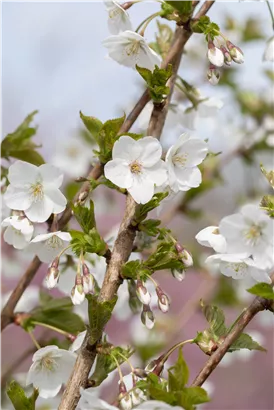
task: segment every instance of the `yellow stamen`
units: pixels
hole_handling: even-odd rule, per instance
[[[141,164],[136,161],[134,161],[134,162],[130,164],[130,169],[132,173],[137,174],[141,173],[142,169],[142,168]]]

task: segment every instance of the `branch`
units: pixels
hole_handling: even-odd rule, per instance
[[[113,249],[102,287],[98,299],[99,302],[111,301],[117,293],[119,287],[122,282],[120,275],[122,266],[128,259],[131,254],[136,233],[136,228],[133,227],[131,223],[136,211],[137,205],[131,196],[127,195],[126,209]],[[80,387],[86,387],[88,376],[96,356],[96,343],[91,347],[88,342],[89,336],[88,330],[86,337],[77,359],[75,366],[66,387],[58,410],[75,410],[80,397]],[[176,30],[173,43],[171,49],[163,66],[166,66],[168,63],[173,62],[173,74],[170,81],[174,78],[170,86],[170,93],[165,105],[165,110],[161,111],[158,116],[159,126],[155,121],[151,127],[152,117],[150,121],[150,131],[149,135],[153,135],[159,139],[164,125],[166,116],[172,93],[175,79],[183,51],[184,45],[192,33],[186,33],[182,27],[178,27]],[[133,111],[140,109],[138,102]],[[145,97],[146,93],[141,97],[145,100],[150,97]]]
[[[257,296],[250,305],[243,313],[233,328],[230,332],[226,337],[221,345],[212,355],[201,370],[193,382],[191,386],[201,386],[213,371],[218,365],[232,344],[238,339],[240,335],[248,324],[256,315],[259,312],[267,309],[273,311],[273,301],[261,298]],[[271,277],[273,284],[274,282],[274,273]]]

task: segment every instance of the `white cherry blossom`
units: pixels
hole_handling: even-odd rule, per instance
[[[34,354],[32,359],[33,363],[28,372],[26,384],[28,385],[32,383],[34,387],[39,388],[39,394],[41,397],[48,398],[56,396],[62,387],[62,384],[67,382],[74,365],[77,356],[73,353],[64,349],[60,349],[54,345],[50,345],[40,349]]]
[[[17,249],[22,249],[26,247],[29,243],[32,237],[34,229],[33,224],[27,219],[29,218],[22,217],[15,215],[4,219],[1,224],[2,227],[5,228],[4,235],[3,234],[4,241],[11,245]]]
[[[62,250],[68,246],[71,240],[71,235],[67,232],[58,231],[50,233],[37,235],[30,243],[29,250],[37,255],[42,262],[50,263]]]
[[[117,2],[112,0],[113,1],[104,1],[106,9],[108,13],[108,26],[110,33],[114,35],[127,30],[132,30],[132,27],[128,13]]]
[[[199,244],[203,245],[204,246],[213,248],[216,252],[224,253],[226,250],[226,242],[224,237],[220,234],[219,229],[217,226],[210,226],[206,228],[205,228],[198,233],[195,237]]]
[[[231,277],[234,279],[242,279],[246,278],[250,276],[257,282],[262,282],[271,283],[271,279],[265,270],[259,269],[255,264],[252,258],[246,256],[246,254],[218,254],[210,256],[206,259],[206,263],[212,263],[218,266],[222,274],[226,276]]]
[[[136,202],[143,204],[147,203],[154,195],[155,186],[161,186],[167,180],[167,173],[164,161],[161,160],[162,148],[158,140],[149,136],[136,141],[132,138],[128,136],[122,136],[114,144],[112,155],[113,159],[106,164],[104,169],[105,177],[113,183],[121,188],[126,188]]]
[[[208,54],[208,58],[211,64],[212,64],[217,67],[219,67],[223,66],[224,62],[224,57],[223,52],[212,43],[209,43]]]
[[[273,260],[274,256],[273,249],[273,234],[274,230],[273,221],[266,213],[257,206],[252,204],[247,204],[241,208],[240,212],[226,217],[222,219],[219,225],[220,234],[225,237],[227,244],[227,248],[226,252],[234,254],[239,253],[245,253],[247,257],[251,255],[259,269],[271,269],[274,263]]]
[[[38,167],[32,164],[22,161],[17,161],[9,167],[8,178],[10,183],[4,195],[4,199],[7,206],[11,209],[24,211],[29,220],[33,222],[44,222],[49,218],[52,213],[57,214],[64,211],[67,202],[65,197],[59,189],[62,183],[63,176],[57,168],[48,164],[44,164]]]
[[[274,62],[274,36],[267,41],[265,50],[263,56],[263,61],[265,61]]]
[[[135,68],[136,64],[137,65],[154,71],[155,65],[160,66],[161,60],[159,56],[149,46],[141,35],[135,32],[128,30],[123,32],[109,37],[103,41],[103,45],[107,48],[109,53],[109,57],[116,61],[120,64],[128,67]]]
[[[79,350],[81,347],[85,338],[87,330],[84,331],[79,333],[74,341],[70,347],[69,346],[69,351],[75,352]]]
[[[166,162],[168,170],[169,182],[171,189],[175,192],[182,191],[186,191],[193,187],[198,187],[202,180],[201,173],[197,166],[203,161],[207,154],[208,150],[206,143],[196,138],[192,138],[186,133],[180,136],[176,144],[173,145],[168,151],[166,155]]]

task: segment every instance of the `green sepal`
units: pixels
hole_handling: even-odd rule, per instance
[[[14,380],[12,380],[7,387],[7,394],[12,403],[15,410],[35,410],[35,403],[38,397],[39,393],[38,389],[34,389],[32,395],[29,397],[27,397],[25,392],[23,388],[21,387],[19,383]]]

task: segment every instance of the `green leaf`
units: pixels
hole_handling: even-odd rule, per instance
[[[267,350],[260,345],[260,344],[253,340],[251,336],[247,334],[243,333],[239,336],[239,337],[230,347],[228,351],[228,352],[232,352],[238,350],[243,349],[254,350],[265,351]]]
[[[83,254],[88,253],[95,253],[101,256],[104,255],[107,249],[107,245],[101,237],[96,228],[93,228],[87,233],[75,230],[71,230],[69,231],[72,237],[71,243],[73,252],[79,257],[82,251]]]
[[[135,218],[133,222],[133,225],[137,225],[141,222],[146,219],[148,213],[160,205],[161,201],[166,197],[168,196],[168,192],[163,192],[165,193],[158,193],[154,194],[153,198],[147,203],[143,205],[138,206],[136,211]]]
[[[268,172],[265,169],[261,163],[260,167],[262,172],[266,178],[273,189],[274,189],[274,170],[272,170]]]
[[[156,36],[156,42],[148,44],[156,53],[161,55],[164,60],[170,48],[172,42],[173,36],[173,31],[170,26],[166,24],[162,24],[158,21],[157,20],[158,33]]]
[[[223,336],[226,332],[225,319],[224,313],[223,312],[219,307],[211,305],[204,305],[201,301],[202,310],[205,316],[205,317],[209,324],[211,329],[215,335],[219,336]]]
[[[24,389],[20,386],[21,385],[14,380],[12,381],[11,381],[7,388],[7,394],[11,401],[13,405],[15,410],[35,410],[35,403],[38,396],[38,390],[34,389],[32,396],[28,397],[26,395]]]
[[[96,224],[94,212],[94,204],[92,200],[90,200],[89,204],[89,208],[85,206],[79,206],[71,205],[72,207],[73,213],[76,219],[83,230],[87,235],[91,229],[97,226],[96,225]]]
[[[170,242],[160,242],[157,247],[156,251],[143,263],[143,267],[154,271],[158,270],[167,269],[173,269],[180,270],[184,269],[184,265],[182,260],[180,256],[176,250],[174,244]]]
[[[101,129],[102,129],[103,123],[98,119],[94,117],[90,116],[85,116],[80,110],[80,117],[82,120],[87,129],[98,144],[99,145],[98,139],[98,135]]]
[[[198,21],[194,20],[191,24],[191,29],[193,32],[202,33],[206,36],[206,40],[210,39],[209,38],[213,40],[214,38],[220,34],[220,30],[219,26],[215,23],[210,21],[210,18],[207,16],[201,16]]]
[[[136,65],[137,70],[147,84],[151,98],[156,103],[162,103],[169,93],[169,87],[166,86],[167,80],[171,77],[172,73],[172,66],[170,63],[166,69],[162,69],[156,66],[153,72],[145,68],[140,67]]]
[[[188,382],[189,376],[189,370],[187,365],[184,359],[182,351],[182,347],[178,353],[178,357],[177,361],[174,366],[171,367],[168,371],[168,381],[169,391],[173,391],[173,392],[182,390]]]
[[[96,365],[94,371],[90,377],[89,380],[94,387],[99,386],[108,376],[108,374],[115,370],[118,367],[115,361],[110,355],[104,354],[98,354],[97,356]],[[132,355],[133,351],[129,348],[125,349],[118,346],[111,350],[111,354],[114,355],[120,365],[124,363],[126,360],[122,358],[119,353],[128,358]]]
[[[190,16],[192,12],[192,1],[166,1],[166,3],[170,5],[180,13],[180,15],[186,16]]]
[[[96,296],[92,295],[87,295],[86,297],[88,300],[88,310],[90,329],[90,344],[94,344],[101,336],[105,326],[111,317],[112,311],[115,305],[117,300],[117,295],[110,301],[103,302],[99,302]]]
[[[274,218],[274,195],[264,195],[260,203],[260,207],[266,211],[269,217]]]
[[[162,401],[170,404],[174,404],[175,402],[175,397],[173,393],[174,392],[168,392],[167,389],[167,383],[162,380],[156,375],[152,373],[149,373],[146,380],[146,385],[145,387],[148,393],[148,396],[152,399]]]
[[[257,284],[246,290],[250,293],[257,296],[267,299],[274,300],[274,296],[273,285],[272,285],[265,283],[257,283]]]
[[[9,153],[9,157],[11,157],[33,164],[37,166],[39,166],[45,163],[45,162],[42,156],[36,151],[32,149],[22,149],[20,150],[10,150]]]
[[[189,388],[184,388],[177,396],[178,399],[177,404],[181,405],[185,410],[195,410],[196,408],[195,406],[199,404],[205,403],[210,401],[206,391],[203,388],[199,387],[187,387]]]
[[[137,277],[138,273],[142,266],[142,264],[140,260],[134,260],[126,263],[122,266],[122,272],[121,270],[122,277],[128,279],[128,278],[137,279]]]
[[[138,225],[138,230],[141,231],[145,232],[147,235],[152,236],[157,236],[159,233],[159,229],[158,227],[161,223],[161,221],[159,220],[150,219],[143,222]]]
[[[104,163],[108,162],[112,157],[112,152],[113,146],[115,142],[119,137],[119,132],[125,120],[125,114],[121,117],[117,118],[106,121],[103,125],[98,135],[98,144],[100,148],[99,156],[100,162]]]

